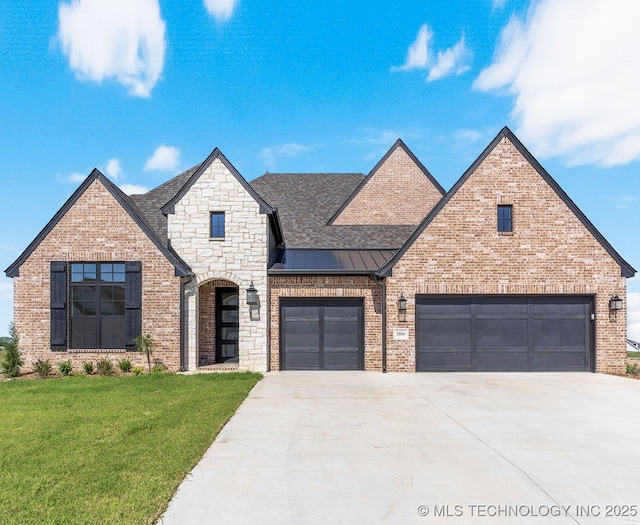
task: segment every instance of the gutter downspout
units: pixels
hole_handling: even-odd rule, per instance
[[[382,297],[381,313],[382,317],[382,372],[386,374],[387,368],[387,329],[386,306],[386,282],[385,277],[381,278],[373,272],[370,277],[377,284],[381,285]]]
[[[187,284],[191,283],[194,277],[190,276],[189,277],[181,279],[180,290],[180,372],[186,371],[186,358],[185,354],[186,346],[186,342],[185,342],[187,335],[185,332],[185,324],[186,326],[185,317],[185,289]]]

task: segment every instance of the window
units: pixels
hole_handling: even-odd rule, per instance
[[[498,232],[512,232],[512,205],[498,205]]]
[[[71,263],[70,268],[70,326],[71,348],[80,349],[86,348],[97,349],[125,349],[125,334],[126,330],[125,315],[125,263]]]
[[[211,230],[210,234],[211,238],[225,238],[225,212],[211,212]]]

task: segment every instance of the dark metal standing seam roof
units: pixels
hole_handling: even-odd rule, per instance
[[[268,272],[271,275],[285,274],[289,275],[296,274],[321,274],[325,273],[338,274],[371,274],[383,266],[393,257],[395,250],[323,250],[301,249],[279,250],[269,267]]]

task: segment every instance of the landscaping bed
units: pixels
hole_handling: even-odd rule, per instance
[[[126,524],[154,523],[159,519],[179,484],[197,462],[261,376],[250,373],[206,374],[189,376],[158,373],[138,376],[104,377],[71,377],[33,381],[9,381],[0,383],[0,442],[2,446],[0,461],[0,524],[52,523],[81,524],[113,523]]]

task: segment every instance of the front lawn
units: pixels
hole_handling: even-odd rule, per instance
[[[143,376],[74,378],[0,382],[0,524],[131,524],[154,523],[162,514],[180,482],[196,463],[261,376],[249,373],[185,375],[153,374]]]

